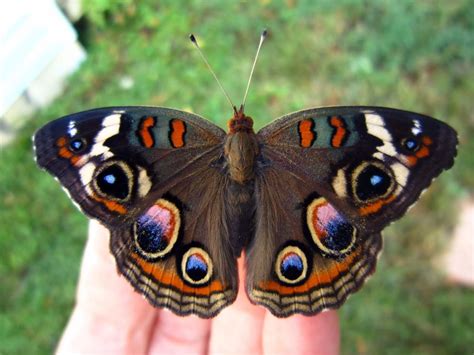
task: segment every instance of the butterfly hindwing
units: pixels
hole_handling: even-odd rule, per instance
[[[229,183],[227,177],[212,169],[202,167],[195,170],[197,174],[183,180],[158,200],[135,220],[128,228],[112,229],[111,250],[117,261],[117,265],[121,273],[125,275],[137,291],[143,293],[153,305],[168,308],[180,315],[195,314],[205,318],[213,317],[223,308],[233,302],[236,298],[238,281],[236,259],[231,244],[231,238],[235,237],[227,227],[223,215],[233,214],[225,203],[228,197],[227,187]]]
[[[255,238],[247,250],[247,276],[246,285],[248,296],[252,302],[266,306],[275,316],[284,317],[297,313],[312,315],[329,308],[337,308],[342,305],[348,296],[359,289],[367,277],[374,272],[377,258],[382,243],[380,233],[368,233],[355,227],[330,203],[314,190],[314,186],[293,175],[290,171],[267,167],[257,179],[256,186],[256,227]]]

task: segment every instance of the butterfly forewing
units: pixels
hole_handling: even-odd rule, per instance
[[[114,226],[127,222],[183,177],[182,171],[193,166],[201,159],[205,161],[215,159],[225,133],[220,129],[198,116],[181,111],[162,108],[130,107],[116,107],[91,110],[70,115],[49,123],[39,130],[34,137],[37,164],[58,178],[71,197],[89,217],[100,219],[104,224]]]
[[[316,192],[323,195],[343,212],[354,224],[359,225],[369,231],[379,231],[389,223],[403,215],[409,206],[417,200],[420,194],[442,170],[449,169],[452,165],[456,154],[457,136],[455,131],[449,126],[430,117],[410,112],[386,108],[370,107],[337,107],[304,110],[283,117],[263,128],[258,134],[262,144],[262,157],[271,161],[274,166],[289,170],[314,186]]]

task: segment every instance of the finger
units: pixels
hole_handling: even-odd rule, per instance
[[[241,279],[239,287],[238,297],[233,305],[223,310],[212,322],[211,335],[209,347],[209,352],[219,354],[233,352],[231,353],[250,354],[258,354],[262,353],[262,332],[265,310],[250,303],[246,295],[243,277],[244,273],[244,265],[243,258],[239,258],[239,275]]]
[[[206,354],[208,350],[208,345],[210,330],[210,320],[205,319],[201,319],[196,316],[181,317],[174,314],[167,310],[160,311],[160,313],[150,340],[149,354]]]
[[[75,308],[57,349],[57,353],[106,353],[142,353],[146,352],[151,331],[157,312],[142,296],[135,292],[125,278],[118,275],[114,259],[108,250],[109,234],[106,228],[102,226],[97,222],[92,221],[89,226],[89,236],[82,262],[77,294],[77,300]]]
[[[336,311],[327,311],[315,316],[310,317],[299,315],[295,315],[285,319],[277,318],[269,313],[265,318],[263,337],[263,348],[265,354],[285,353],[298,354],[323,354],[328,355],[335,354],[339,354],[340,341],[339,324]]]

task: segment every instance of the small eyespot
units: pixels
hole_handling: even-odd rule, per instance
[[[85,149],[87,145],[85,140],[82,138],[78,138],[71,140],[69,143],[69,147],[70,151],[75,153],[79,153]]]
[[[211,259],[209,255],[203,248],[199,247],[190,247],[184,254],[181,261],[181,270],[184,280],[189,284],[193,286],[202,286],[208,282],[211,278],[213,274],[213,264]]]
[[[412,152],[416,152],[420,147],[420,142],[415,138],[407,138],[402,141],[402,145],[407,151]]]
[[[296,245],[288,245],[280,250],[277,256],[275,264],[275,271],[278,278],[283,284],[292,285],[298,284],[305,280],[308,274],[308,262],[307,257],[303,249]]]

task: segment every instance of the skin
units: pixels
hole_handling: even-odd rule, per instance
[[[242,281],[236,302],[222,311],[218,316],[211,320],[201,319],[195,316],[180,317],[167,310],[154,308],[139,294],[134,291],[125,278],[118,275],[113,258],[108,249],[108,231],[96,222],[90,222],[89,235],[83,259],[77,293],[77,302],[57,349],[58,354],[82,353],[145,354],[151,353],[170,354],[212,354],[216,353],[263,354],[289,353],[294,354],[338,354],[340,342],[338,317],[336,311],[328,311],[312,317],[294,316],[284,319],[276,318],[263,308],[251,304],[246,297]],[[240,275],[243,275],[243,261],[239,260]]]

